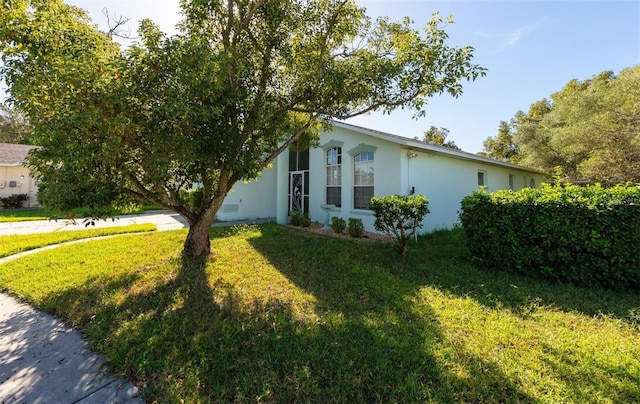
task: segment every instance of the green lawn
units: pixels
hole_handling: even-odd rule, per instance
[[[205,265],[182,258],[179,252],[187,231],[152,233],[65,246],[5,263],[0,271],[0,288],[5,288],[81,328],[94,347],[106,355],[113,370],[145,385],[144,393],[149,401],[172,402],[247,401],[292,402],[640,402],[640,296],[636,293],[619,293],[552,284],[517,276],[478,270],[471,264],[459,232],[442,232],[424,237],[401,259],[387,246],[360,241],[327,238],[275,225],[211,230],[217,258]]]
[[[49,233],[18,235],[0,236],[0,258],[40,247],[82,239],[128,233],[136,233],[154,231],[158,228],[152,224],[135,224],[137,225],[122,226],[98,229],[79,230],[69,231],[61,231]]]
[[[26,208],[24,209],[0,209],[0,223],[5,222],[31,221],[40,220],[49,220],[53,215],[52,211],[40,208]],[[118,212],[117,213],[118,215],[123,214],[139,214],[151,210],[158,210],[158,207],[150,205],[145,205],[135,208]],[[88,208],[78,208],[73,210],[76,217],[82,218],[86,216],[88,212]]]

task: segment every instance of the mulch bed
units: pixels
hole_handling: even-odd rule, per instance
[[[312,222],[309,227],[296,226],[290,225],[286,226],[288,227],[321,235],[330,237],[352,239],[352,237],[348,234],[346,228],[343,233],[335,233],[330,227],[327,231],[323,229],[323,224],[315,222]],[[380,243],[391,243],[392,239],[386,235],[370,232],[365,231],[360,239],[368,240],[368,241]]]

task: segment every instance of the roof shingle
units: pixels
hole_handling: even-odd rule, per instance
[[[29,151],[37,147],[37,146],[17,144],[0,143],[0,166],[17,166],[22,165]]]

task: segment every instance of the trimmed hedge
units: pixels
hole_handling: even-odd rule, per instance
[[[640,186],[627,184],[605,189],[599,185],[581,187],[570,185],[551,186],[546,184],[540,189],[524,189],[518,192],[500,191],[488,195],[482,190],[462,199],[460,217],[466,236],[468,248],[484,267],[509,270],[538,276],[557,281],[587,286],[597,285],[612,289],[640,289]]]

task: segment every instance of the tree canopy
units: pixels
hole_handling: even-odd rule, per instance
[[[484,152],[491,157],[503,158],[551,173],[554,167],[560,167],[569,180],[598,182],[608,185],[624,182],[640,182],[640,65],[622,70],[617,77],[609,70],[584,81],[572,80],[565,85],[563,89],[531,105],[527,114],[519,110],[509,123],[501,123],[498,136],[485,141]]]
[[[227,193],[236,181],[253,179],[296,140],[312,138],[334,118],[344,119],[372,111],[389,112],[397,108],[409,108],[422,116],[429,96],[444,93],[460,96],[463,80],[473,80],[485,73],[483,68],[471,63],[473,48],[447,46],[443,19],[436,13],[421,33],[413,28],[409,17],[398,23],[382,18],[373,21],[351,0],[197,0],[181,2],[184,17],[178,35],[166,36],[149,19],[140,23],[140,42],[123,50],[105,33],[99,31],[84,11],[57,0],[5,0],[0,7],[0,38],[5,65],[1,70],[9,86],[10,101],[26,113],[34,129],[34,139],[41,147],[29,159],[40,182],[40,202],[64,210],[79,206],[90,206],[97,215],[108,215],[113,204],[131,201],[155,204],[182,214],[191,225],[183,250],[190,256],[203,257],[210,253],[208,231]],[[195,185],[201,186],[202,202],[193,207],[185,193]]]
[[[31,126],[27,118],[19,110],[4,103],[0,105],[0,143],[29,144],[31,143],[30,134],[31,136]]]
[[[453,149],[457,150],[461,150],[455,143],[453,140],[446,140],[449,134],[448,128],[431,126],[428,130],[424,132],[423,141],[432,144]]]

